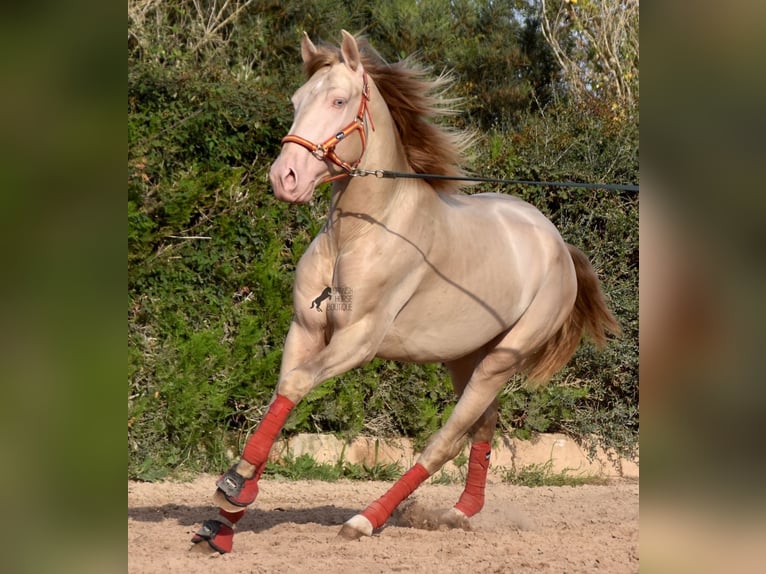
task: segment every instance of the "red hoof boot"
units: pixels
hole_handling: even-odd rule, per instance
[[[218,490],[223,494],[226,501],[236,507],[242,508],[246,507],[254,502],[258,493],[257,478],[258,472],[252,478],[248,479],[236,472],[236,466],[232,466],[220,477],[216,483]]]
[[[233,545],[233,537],[234,533],[231,527],[217,520],[208,520],[203,523],[201,528],[193,537],[191,542],[195,544],[203,541],[207,541],[210,547],[222,554],[231,552]]]

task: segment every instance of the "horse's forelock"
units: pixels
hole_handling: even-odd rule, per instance
[[[309,60],[305,62],[303,67],[306,77],[309,78],[319,70],[327,66],[331,66],[343,62],[344,60],[340,49],[332,44],[321,42]],[[357,42],[365,68],[385,65],[385,61],[383,59],[364,37],[357,37]]]
[[[340,51],[332,47],[323,45],[317,49],[317,50],[308,61],[304,62],[303,69],[306,77],[310,78],[319,70],[327,66],[331,66],[341,62]]]

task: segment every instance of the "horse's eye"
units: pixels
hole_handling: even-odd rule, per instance
[[[336,98],[333,103],[335,107],[339,107],[338,108],[342,107],[346,104],[346,100],[342,98]]]

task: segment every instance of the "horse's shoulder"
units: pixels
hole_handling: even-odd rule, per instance
[[[315,287],[320,285],[323,287],[329,284],[332,274],[334,255],[331,243],[328,238],[326,233],[320,232],[312,241],[306,250],[301,256],[296,268],[296,277],[298,281],[310,283]]]

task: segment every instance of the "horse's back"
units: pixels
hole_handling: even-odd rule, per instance
[[[467,264],[465,275],[472,269],[492,269],[499,274],[504,267],[511,276],[520,276],[518,282],[533,288],[536,279],[541,279],[557,258],[566,254],[567,266],[571,266],[566,245],[555,226],[539,209],[518,197],[494,193],[483,193],[472,195],[458,195],[444,201],[443,214],[440,223],[447,232],[442,234],[441,257],[445,266],[450,267],[453,262],[460,260]]]
[[[535,226],[558,237],[558,232],[555,227],[550,221],[538,208],[526,201],[516,196],[491,192],[470,195],[458,194],[441,196],[445,214],[454,222],[464,222],[472,225],[485,227],[488,234],[497,233],[497,226],[519,234],[519,227]]]

